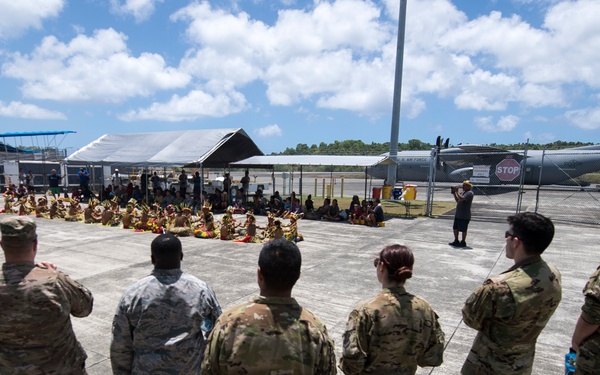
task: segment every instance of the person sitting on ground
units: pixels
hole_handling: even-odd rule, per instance
[[[243,188],[240,188],[236,193],[233,206],[234,212],[236,214],[244,214],[246,210],[245,207],[245,194]]]
[[[368,216],[366,220],[367,225],[370,226],[378,226],[378,224],[384,222],[384,212],[379,198],[375,198],[374,205],[375,203],[375,207],[371,208]]]
[[[162,202],[162,207],[165,208],[169,206],[169,205],[173,205],[174,199],[174,198],[171,191],[170,190],[166,190],[165,195]]]
[[[186,193],[183,201],[183,205],[191,209],[195,206],[195,201],[193,197],[192,197],[190,193]]]
[[[359,223],[361,219],[361,211],[360,202],[359,204],[355,204],[354,203],[353,208],[350,213],[349,220],[350,218],[350,224],[359,224]]]
[[[0,231],[2,235],[0,242],[4,255],[5,262],[0,273],[0,300],[2,304],[0,311],[0,373],[5,374],[61,374],[82,375],[86,374],[85,365],[87,354],[77,339],[73,330],[70,316],[85,317],[92,313],[93,299],[91,292],[84,286],[57,269],[53,264],[46,262],[35,263],[35,258],[38,252],[38,239],[35,222],[27,216],[17,217],[12,216],[0,219]]]
[[[125,212],[123,214],[122,221],[123,229],[128,229],[133,228],[137,220],[138,214],[137,216],[137,212],[135,209],[136,201],[132,199],[127,203]]]
[[[244,237],[241,239],[234,240],[234,242],[238,242],[255,243],[260,241],[256,235],[256,230],[257,228],[256,223],[256,219],[252,213],[246,213],[247,217],[246,221],[244,225],[245,229]]]
[[[438,321],[438,317],[428,302],[407,292],[404,287],[406,280],[412,277],[414,260],[413,252],[406,246],[396,244],[385,247],[374,261],[377,278],[383,288],[378,295],[358,305],[350,314],[343,338],[343,351],[339,366],[346,375],[363,374],[415,374],[418,366],[440,366],[443,361],[443,356],[445,336]]]
[[[156,189],[154,195],[154,203],[160,205],[158,206],[163,207],[163,203],[164,197],[162,187],[161,189],[160,187]]]
[[[190,217],[191,211],[189,207],[184,206],[178,208],[176,217],[171,226],[166,231],[176,236],[183,237],[190,236],[194,234]]]
[[[284,212],[285,212],[284,207],[280,202],[278,199],[273,197],[272,202],[272,206],[270,207],[270,211],[272,215],[276,217],[280,217],[283,216]]]
[[[340,212],[337,199],[334,199],[329,207],[329,209],[323,216],[324,219],[330,221],[340,221],[341,219],[340,215],[339,214]]]
[[[139,202],[145,202],[145,198],[142,191],[138,185],[135,185],[134,188],[132,195],[132,198]]]
[[[314,203],[312,199],[312,195],[310,193],[305,201],[306,212],[308,213],[312,213],[314,210]]]
[[[322,219],[323,217],[329,213],[330,205],[331,207],[331,202],[330,198],[325,198],[322,206],[319,207],[316,211],[318,219]]]
[[[84,222],[87,223],[100,223],[102,219],[101,214],[97,209],[99,202],[96,198],[91,198],[88,203],[88,205],[84,211]]]
[[[181,241],[171,234],[161,234],[151,242],[151,260],[154,268],[151,274],[136,282],[126,289],[119,303],[114,317],[110,350],[111,365],[114,374],[150,374],[154,373],[185,374],[198,374],[206,343],[205,338],[222,312],[214,291],[205,282],[180,270],[183,254]]]
[[[180,191],[176,191],[174,197],[172,204],[174,206],[178,206],[182,204],[184,200],[184,199],[181,192]]]

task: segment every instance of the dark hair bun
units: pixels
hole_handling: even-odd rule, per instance
[[[394,275],[394,279],[399,281],[403,281],[412,277],[413,273],[412,269],[405,266],[401,267],[395,271]]]

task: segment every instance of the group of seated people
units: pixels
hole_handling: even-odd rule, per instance
[[[384,213],[379,197],[369,201],[363,199],[361,202],[358,196],[354,194],[348,210],[340,209],[337,199],[325,198],[322,206],[315,209],[311,194],[305,202],[306,210],[304,219],[335,221],[347,221],[351,224],[364,224],[368,226],[377,226],[384,222]]]

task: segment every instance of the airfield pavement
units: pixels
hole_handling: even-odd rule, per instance
[[[380,289],[372,263],[373,256],[386,245],[394,243],[406,244],[413,249],[416,259],[413,278],[407,282],[407,290],[428,300],[440,317],[447,344],[443,365],[437,368],[418,369],[418,374],[458,374],[477,332],[462,324],[461,308],[470,293],[490,275],[498,274],[513,265],[504,255],[504,231],[508,228],[505,222],[474,221],[470,224],[467,248],[452,248],[447,243],[452,239],[450,219],[413,219],[389,219],[384,227],[376,228],[339,223],[302,220],[299,227],[306,240],[299,243],[303,258],[302,274],[292,294],[295,298],[324,321],[335,344],[338,361],[342,345],[342,338],[348,314],[357,303],[376,294]],[[87,367],[90,375],[111,373],[109,354],[112,318],[121,295],[127,286],[151,272],[150,243],[157,235],[95,225],[36,218],[39,238],[38,259],[52,261],[62,270],[88,287],[94,294],[94,310],[88,318],[72,318],[77,337],[88,353]],[[570,346],[571,336],[583,302],[582,289],[588,278],[600,263],[597,245],[600,238],[599,228],[557,223],[555,239],[544,255],[545,259],[558,267],[562,274],[563,300],[538,340],[533,375],[564,374],[564,355]],[[257,260],[261,245],[181,237],[184,249],[183,270],[207,282],[214,290],[223,309],[246,301],[258,293],[256,278]],[[266,220],[259,217],[259,224]]]

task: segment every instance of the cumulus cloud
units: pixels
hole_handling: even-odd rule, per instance
[[[126,0],[123,2],[120,0],[110,0],[111,9],[114,13],[121,14],[128,14],[132,15],[137,22],[141,22],[148,19],[155,11],[156,3],[162,3],[164,0]]]
[[[18,1],[12,0],[0,0],[0,40],[7,39],[19,36],[26,30],[30,28],[38,29],[42,27],[42,22],[44,19],[58,16],[65,4],[66,0],[22,0]]]
[[[35,105],[14,101],[6,104],[0,100],[0,116],[4,117],[25,119],[44,120],[66,120],[67,118],[63,113],[42,108]]]
[[[568,111],[565,114],[566,119],[572,124],[580,128],[588,130],[594,130],[600,128],[600,107],[590,107],[586,108]]]
[[[387,53],[385,65],[381,60],[382,46],[393,47],[387,45],[393,38],[395,28],[391,24],[380,21],[381,10],[372,3],[355,0],[331,2],[317,2],[311,10],[281,10],[274,25],[270,26],[258,20],[254,20],[246,13],[232,14],[219,9],[213,9],[208,2],[192,4],[174,14],[171,19],[189,21],[187,36],[198,47],[189,51],[181,65],[183,70],[201,79],[230,81],[240,86],[258,79],[266,84],[270,104],[290,106],[303,100],[316,100],[318,106],[328,108],[343,109],[360,112],[389,112],[391,89],[388,83],[393,77],[393,70],[385,70],[393,57],[392,53]]]
[[[517,125],[519,121],[519,117],[513,115],[503,116],[494,124],[492,116],[479,117],[475,118],[475,123],[478,128],[485,132],[493,133],[494,132],[509,132],[513,130]]]
[[[148,96],[157,91],[185,87],[190,80],[190,76],[172,67],[167,66],[161,55],[143,52],[139,57],[132,56],[127,49],[125,35],[112,29],[95,30],[93,37],[79,35],[66,44],[61,42],[54,36],[45,37],[30,55],[18,53],[13,54],[8,62],[2,65],[2,75],[24,81],[21,89],[25,97],[63,101],[79,101],[120,102],[131,97]]]
[[[395,63],[398,1],[386,0],[383,7],[373,2],[349,1],[315,2],[311,8],[280,10],[274,25],[269,25],[243,12],[234,13],[212,7],[208,2],[191,4],[172,15],[171,20],[189,22],[186,34],[195,47],[190,49],[180,65],[181,69],[199,79],[228,82],[240,87],[254,81],[260,81],[266,85],[268,99],[272,105],[289,106],[308,101],[322,108],[347,110],[370,116],[390,113]],[[505,15],[496,11],[470,20],[448,0],[424,0],[409,3],[406,37],[403,83],[403,111],[412,118],[427,109],[424,97],[431,94],[444,98],[452,97],[458,109],[485,111],[505,111],[510,103],[517,103],[526,108],[539,108],[547,106],[567,106],[569,95],[563,87],[577,81],[593,86],[600,76],[594,74],[600,52],[584,46],[595,45],[600,28],[591,16],[600,12],[600,3],[589,0],[547,3],[544,27],[536,28],[516,15]],[[558,51],[566,51],[569,57],[557,59]],[[572,29],[583,44],[572,41]]]
[[[126,121],[143,120],[154,120],[174,122],[176,121],[193,120],[206,117],[223,117],[231,114],[240,112],[248,107],[245,97],[241,93],[235,92],[212,94],[199,90],[193,90],[183,97],[174,94],[169,101],[165,103],[154,103],[148,107],[136,110],[132,110],[126,113],[119,115],[119,119]]]
[[[289,8],[280,9],[271,23],[240,10],[247,5],[236,0],[227,3],[231,10],[219,9],[214,1],[191,2],[171,15],[171,21],[183,23],[189,48],[176,67],[169,66],[161,55],[153,53],[132,54],[127,45],[128,36],[112,29],[98,30],[91,36],[79,35],[68,42],[49,35],[29,54],[15,53],[2,66],[3,76],[22,81],[21,90],[26,98],[75,101],[120,102],[136,97],[149,97],[166,90],[179,90],[166,103],[156,102],[120,115],[127,120],[158,118],[173,121],[238,113],[251,107],[249,91],[264,87],[267,100],[274,106],[301,106],[348,111],[374,118],[390,113],[392,106],[398,12],[398,0],[369,1],[353,0],[307,1],[302,8],[294,0],[279,0]],[[595,0],[564,1],[516,0],[528,7],[536,5],[542,17],[542,26],[533,25],[517,15],[495,11],[470,19],[448,0],[422,0],[409,2],[407,23],[402,95],[402,115],[415,118],[428,109],[427,105],[432,97],[453,101],[457,109],[480,111],[484,131],[510,131],[517,125],[518,117],[509,115],[514,108],[528,112],[550,106],[568,108],[580,97],[590,97],[600,86],[600,77],[597,73],[600,49],[589,47],[600,44],[600,25],[595,18],[600,12],[600,2]],[[112,11],[131,15],[139,22],[149,18],[162,0],[111,0]],[[51,17],[63,8],[63,0],[38,0],[39,9],[23,11],[26,27],[40,27],[43,17]],[[564,116],[577,127],[594,121],[593,108],[568,111]],[[4,12],[0,17],[0,38],[3,28]],[[180,92],[188,86],[195,88],[187,94]],[[203,108],[193,108],[196,102],[203,103]],[[215,103],[223,105],[222,111],[215,107]]]
[[[479,69],[468,76],[461,93],[456,96],[455,101],[458,108],[465,109],[488,110],[502,110],[506,108],[508,102],[515,97],[515,92],[518,88],[518,84],[515,78],[502,74],[495,75]]]
[[[271,124],[273,125],[268,125],[264,127],[254,130],[254,134],[255,134],[259,137],[265,137],[282,136],[283,132],[281,128],[276,124]]]

